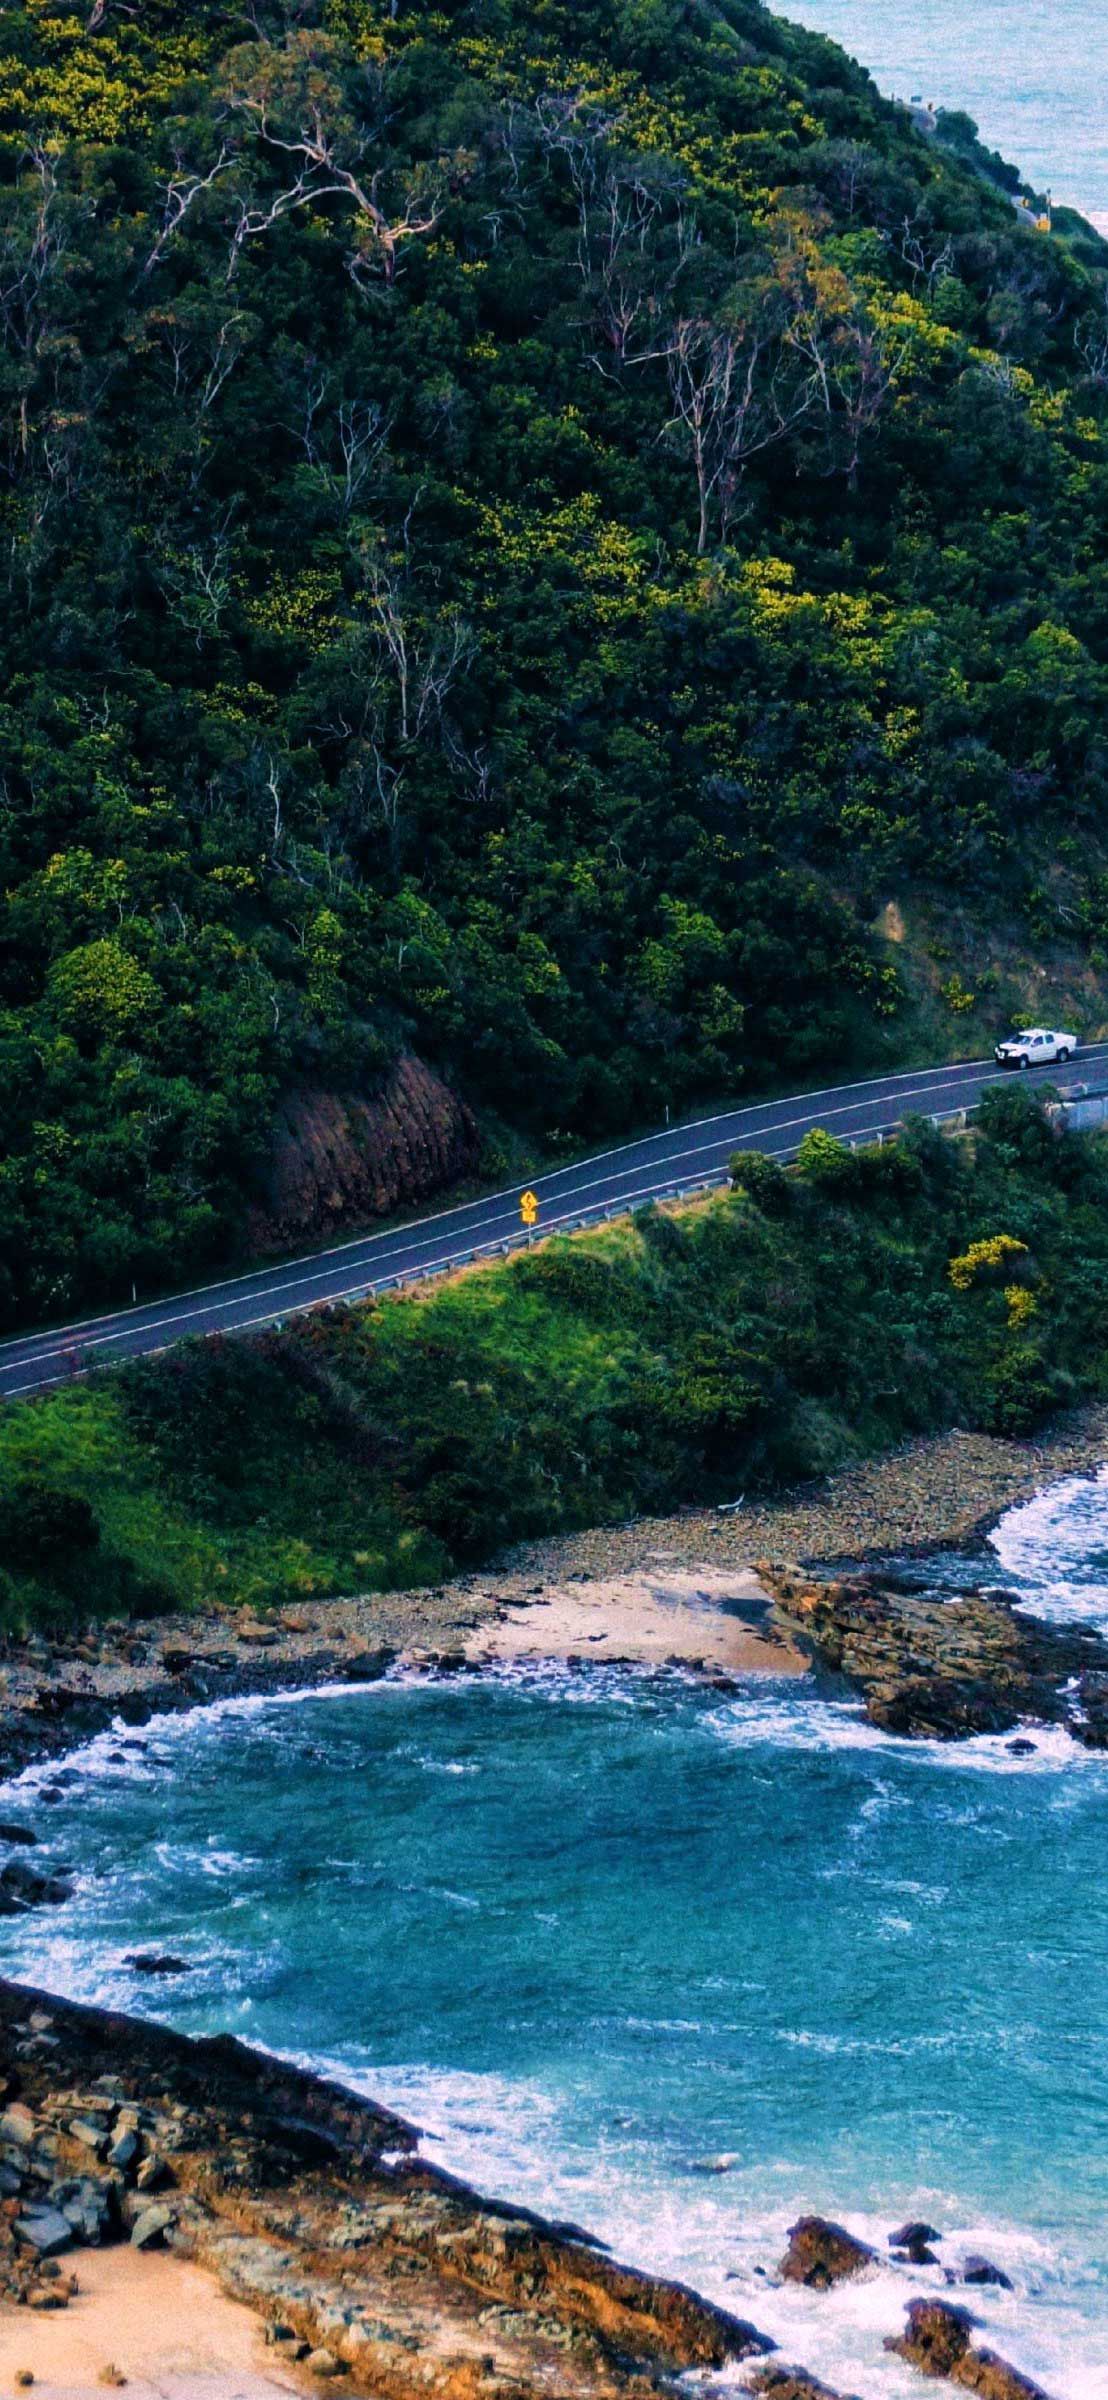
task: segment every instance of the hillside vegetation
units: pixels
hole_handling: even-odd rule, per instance
[[[0,1626],[217,1602],[261,1604],[430,1581],[522,1537],[780,1487],[924,1432],[961,1424],[1019,1436],[1062,1405],[1108,1391],[1108,1145],[1054,1133],[1034,1100],[1010,1087],[990,1094],[975,1133],[952,1142],[921,1122],[895,1144],[852,1154],[822,1130],[808,1136],[795,1172],[743,1153],[734,1194],[553,1241],[434,1291],[298,1321],[281,1333],[195,1343],[0,1413]]]
[[[183,1276],[231,1244],[281,1096],[302,1086],[372,1093],[404,1050],[447,1072],[484,1117],[545,1146],[642,1121],[707,1089],[903,1054],[915,1036],[895,955],[869,929],[888,901],[926,893],[1043,950],[1059,938],[1096,971],[1105,939],[1108,330],[1101,245],[1072,218],[1068,240],[1027,236],[957,120],[958,150],[920,136],[839,50],[741,0],[260,0],[10,1],[0,25],[0,521],[4,586],[0,723],[0,1317],[12,1322]],[[954,1042],[971,996],[956,965],[934,975],[932,1041]]]

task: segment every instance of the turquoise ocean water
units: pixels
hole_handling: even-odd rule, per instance
[[[892,1743],[835,1694],[770,1682],[727,1697],[681,1677],[598,1670],[377,1686],[279,1702],[238,1702],[101,1739],[73,1759],[52,1807],[40,1795],[57,1770],[34,1770],[4,1791],[4,1814],[25,1809],[80,1875],[71,1903],[0,1927],[0,1969],[202,2029],[226,2027],[387,2097],[427,2128],[431,2153],[493,2189],[588,2223],[634,2260],[682,2275],[757,2321],[833,2384],[876,2400],[918,2390],[913,2373],[882,2354],[907,2297],[940,2281],[937,2270],[890,2270],[828,2296],[782,2291],[768,2278],[799,2209],[831,2210],[878,2242],[907,2214],[942,2227],[944,2261],[985,2250],[1012,2276],[1014,2292],[973,2295],[993,2342],[1064,2400],[1090,2400],[1108,2390],[1108,1878],[1108,1764],[1047,1733],[1025,1759],[994,1738],[952,1748]],[[1108,1480],[1069,1485],[1006,1520],[997,1569],[1045,1611],[1108,1618]],[[158,1986],[133,1975],[123,1954],[144,1944],[181,1952],[190,1972]]]
[[[966,109],[977,121],[985,141],[1015,163],[1036,189],[1049,189],[1056,200],[1108,221],[1108,133],[1104,106],[1108,89],[1108,8],[1097,0],[933,0],[790,0],[776,11],[832,37],[866,65],[882,91],[906,99],[915,93],[944,107]]]

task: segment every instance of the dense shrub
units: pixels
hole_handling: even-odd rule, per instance
[[[751,1150],[735,1152],[730,1161],[730,1174],[733,1189],[743,1192],[767,1216],[784,1214],[790,1203],[791,1183],[779,1161],[762,1152]]]
[[[0,1496],[0,1565],[37,1574],[55,1571],[61,1564],[71,1564],[86,1557],[99,1543],[100,1531],[96,1515],[88,1501],[78,1494],[56,1489],[40,1479],[26,1478]]]
[[[1050,1366],[1037,1348],[1021,1345],[1010,1349],[989,1375],[981,1409],[982,1422],[987,1430],[1002,1435],[1017,1438],[1031,1434],[1043,1421],[1066,1404],[1074,1392],[1073,1380]]]

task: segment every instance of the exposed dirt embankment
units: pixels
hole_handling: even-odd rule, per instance
[[[80,2304],[68,2283],[77,2248],[127,2241],[142,2251],[166,2248],[211,2270],[225,2291],[256,2310],[281,2361],[387,2400],[523,2400],[532,2393],[573,2400],[650,2394],[679,2372],[758,2355],[773,2347],[752,2327],[679,2286],[620,2266],[584,2234],[483,2197],[418,2158],[416,2130],[390,2112],[225,2038],[201,2041],[0,1983],[0,2193],[0,2296],[39,2313]]]
[[[362,1223],[445,1190],[475,1170],[478,1152],[477,1128],[469,1109],[430,1068],[411,1055],[398,1060],[379,1096],[372,1099],[304,1088],[287,1096],[275,1125],[272,1149],[257,1200],[248,1216],[247,1237],[256,1252],[278,1251],[303,1238]]]
[[[970,1591],[953,1599],[947,1590],[929,1591],[922,1579],[877,1574],[820,1582],[793,1566],[766,1561],[759,1568],[785,1628],[802,1641],[820,1664],[844,1675],[864,1693],[868,1717],[889,1732],[948,1740],[969,1734],[1012,1731],[1025,1720],[1062,1725],[1089,1748],[1108,1749],[1108,1642],[1091,1627],[1050,1625],[1020,1609],[1001,1593]]]

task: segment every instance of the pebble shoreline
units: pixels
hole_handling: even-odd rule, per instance
[[[1108,1460],[1108,1406],[1098,1404],[1062,1421],[1034,1441],[1012,1441],[959,1430],[909,1445],[903,1450],[847,1468],[825,1483],[775,1500],[750,1502],[730,1511],[695,1511],[562,1537],[515,1552],[507,1563],[518,1570],[624,1574],[656,1560],[660,1551],[677,1563],[747,1566],[766,1554],[787,1556],[812,1569],[981,1546],[988,1531],[1009,1508],[1071,1475],[1089,1475]]]
[[[957,1430],[845,1470],[826,1483],[775,1499],[559,1535],[518,1547],[494,1566],[435,1587],[333,1600],[278,1612],[263,1623],[234,1608],[93,1629],[81,1641],[9,1643],[0,1661],[0,1781],[34,1762],[73,1748],[120,1717],[132,1723],[220,1698],[368,1679],[398,1658],[414,1667],[471,1665],[482,1631],[553,1586],[616,1578],[655,1581],[668,1570],[749,1571],[761,1557],[787,1558],[813,1571],[949,1549],[979,1550],[990,1527],[1008,1508],[1065,1477],[1092,1473],[1108,1459],[1108,1406],[1098,1405],[1060,1423],[1034,1442],[1013,1442]]]
[[[160,2029],[0,1983],[0,2299],[35,2314],[69,2305],[69,2249],[90,2242],[173,2249],[262,2317],[284,2389],[338,2376],[395,2400],[572,2400],[631,2400],[668,2390],[686,2369],[748,2358],[745,2388],[774,2400],[836,2400],[804,2370],[764,2358],[765,2337],[686,2291],[613,2263],[575,2232],[483,2198],[418,2158],[413,2128],[336,2088],[227,2042],[196,2045]],[[479,1666],[481,1644],[495,1624],[565,1586],[640,1585],[645,1593],[700,1577],[704,1600],[769,1557],[795,1559],[811,1580],[765,1570],[778,1615],[792,1619],[825,1662],[854,1676],[874,1717],[898,1731],[961,1733],[981,1710],[1025,1705],[1028,1668],[999,1602],[938,1602],[819,1578],[838,1566],[943,1550],[982,1551],[986,1531],[1007,1508],[1067,1476],[1093,1473],[1108,1457],[1108,1407],[1088,1410],[1033,1444],[955,1433],[855,1467],[826,1485],[767,1502],[602,1528],[523,1546],[491,1569],[433,1589],[328,1602],[258,1620],[233,1610],[94,1629],[67,1643],[8,1644],[0,1671],[0,1776],[73,1747],[102,1727],[227,1696],[368,1679],[397,1658],[414,1670]],[[976,2320],[958,2303],[918,2296],[883,2344],[925,2373],[1002,2400],[1047,2400],[1021,2372],[970,2340]],[[797,2222],[779,2272],[819,2287],[871,2264],[839,2260],[843,2229],[812,2217]],[[2,1835],[17,1851],[0,1874],[0,1912],[65,1897],[64,1889],[37,1891],[33,1835],[6,1824]],[[930,1641],[936,1652],[927,1691],[899,1682],[906,1643],[916,1671]],[[972,2261],[976,2280],[997,2279],[988,2261]]]

